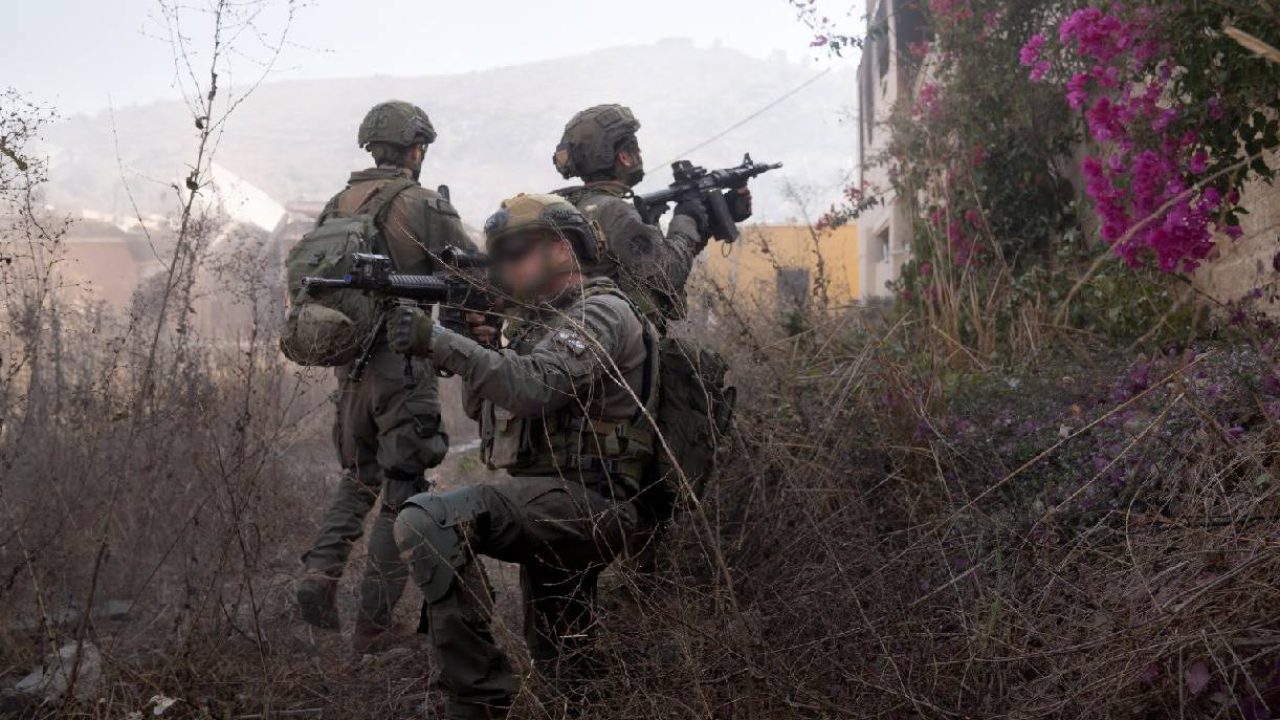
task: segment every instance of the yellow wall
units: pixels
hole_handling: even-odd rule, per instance
[[[731,297],[753,300],[760,303],[777,302],[778,268],[803,268],[809,270],[809,289],[811,294],[819,276],[819,252],[823,263],[823,274],[828,279],[827,295],[832,306],[848,305],[861,298],[857,226],[852,224],[819,233],[816,245],[810,228],[803,226],[744,226],[739,240],[731,246],[713,242],[704,255],[708,259],[702,271]]]

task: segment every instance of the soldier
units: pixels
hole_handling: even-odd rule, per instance
[[[695,260],[708,243],[710,219],[703,201],[685,201],[676,206],[665,236],[658,227],[646,224],[630,199],[633,189],[644,178],[644,166],[637,137],[640,124],[628,106],[606,103],[579,112],[568,122],[552,160],[564,178],[580,177],[585,185],[556,190],[602,228],[607,246],[596,272],[615,280],[663,336],[659,346],[665,376],[664,385],[673,395],[704,399],[707,405],[701,417],[696,402],[682,422],[667,426],[668,442],[680,457],[679,464],[696,487],[705,483],[713,468],[717,438],[728,432],[735,392],[724,385],[727,365],[721,356],[693,339],[666,337],[669,323],[686,317],[686,285]],[[678,502],[667,483],[647,482],[646,501],[640,504],[645,515],[644,529],[635,539],[636,568],[649,573],[657,567],[657,546]],[[734,222],[743,222],[752,215],[752,197],[748,187],[724,192]],[[707,417],[715,418],[716,435],[702,445],[690,439],[706,437]]]
[[[390,351],[381,339],[364,374],[357,382],[349,379],[350,367],[338,367],[337,412],[333,436],[344,473],[315,540],[302,559],[308,572],[297,588],[297,599],[303,619],[319,628],[338,629],[339,620],[335,605],[336,587],[354,543],[362,535],[365,518],[381,496],[381,506],[370,533],[368,566],[362,580],[352,646],[357,653],[375,652],[387,646],[392,609],[403,592],[408,572],[396,549],[392,532],[393,522],[404,501],[425,489],[424,471],[439,464],[448,450],[448,439],[442,428],[436,374],[427,361],[415,362],[416,387],[406,388],[403,358]],[[438,137],[427,115],[417,106],[393,100],[371,108],[358,130],[358,144],[373,156],[377,167],[352,173],[346,188],[329,201],[319,222],[334,214],[354,215],[377,203],[385,209],[377,213],[379,236],[398,271],[408,273],[430,273],[436,256],[445,246],[473,247],[452,205],[437,192],[421,187],[417,182],[427,148]]]
[[[654,439],[642,409],[656,393],[654,363],[649,361],[654,330],[611,280],[586,276],[581,268],[598,262],[600,238],[582,214],[564,199],[550,195],[523,195],[507,200],[484,228],[497,280],[517,303],[507,349],[496,351],[440,327],[415,307],[398,309],[387,329],[393,349],[429,357],[437,366],[457,374],[480,421],[484,458],[491,467],[508,470],[511,482],[419,495],[409,499],[396,522],[395,535],[427,602],[425,618],[451,720],[504,717],[517,688],[511,668],[491,632],[492,595],[478,554],[522,564],[526,643],[541,673],[571,690],[586,669],[579,647],[592,632],[596,578],[623,550],[640,522],[634,500]]]
[[[608,103],[582,110],[569,121],[552,160],[564,178],[580,177],[586,184],[555,191],[579,208],[591,220],[599,224],[608,243],[599,272],[615,280],[662,331],[667,321],[684,318],[686,301],[685,286],[697,255],[707,246],[710,220],[702,202],[690,201],[677,205],[665,236],[657,226],[646,225],[629,198],[644,176],[644,166],[636,134],[641,125],[628,107]],[[724,193],[735,222],[742,222],[751,216],[751,195],[746,187]]]

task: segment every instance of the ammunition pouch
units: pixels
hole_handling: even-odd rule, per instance
[[[549,419],[516,417],[503,409],[486,402],[481,418],[482,457],[490,468],[506,470],[514,475],[526,475],[601,474],[630,496],[638,492],[646,463],[653,453],[654,436],[648,421],[641,418],[623,421],[608,421],[581,416],[561,415]]]

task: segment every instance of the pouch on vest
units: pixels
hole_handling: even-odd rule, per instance
[[[525,418],[518,417],[506,409],[496,406],[492,403],[485,403],[481,431],[483,459],[491,469],[517,469],[529,463],[532,455],[532,446],[529,436],[530,421]]]
[[[355,360],[365,339],[374,331],[378,312],[378,300],[360,291],[352,290],[327,291],[315,297],[302,286],[305,277],[341,279],[350,273],[353,253],[385,253],[380,229],[384,215],[392,200],[415,183],[406,178],[387,182],[353,215],[334,213],[327,215],[291,249],[286,260],[287,278],[291,304],[281,336],[280,347],[285,356],[299,365],[328,367],[343,366]]]

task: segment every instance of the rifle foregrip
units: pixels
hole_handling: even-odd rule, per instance
[[[410,275],[394,273],[389,276],[386,287],[381,289],[385,293],[399,298],[429,302],[443,302],[449,299],[449,287],[446,281],[436,276],[430,275]]]
[[[712,191],[706,194],[706,203],[711,216],[712,234],[718,239],[727,243],[732,243],[738,239],[739,233],[726,199],[720,191]]]

